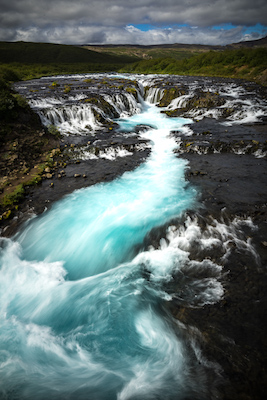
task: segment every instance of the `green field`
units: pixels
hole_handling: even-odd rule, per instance
[[[146,60],[160,58],[173,58],[177,60],[181,60],[186,58],[190,58],[203,52],[209,49],[205,46],[181,46],[177,45],[159,46],[118,46],[108,46],[110,45],[103,46],[97,45],[99,46],[84,46],[82,47],[92,51],[99,52],[99,54],[105,54],[110,56],[114,56],[123,57],[123,56],[132,58],[136,61],[142,59]]]

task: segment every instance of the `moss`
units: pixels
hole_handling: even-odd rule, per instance
[[[16,186],[12,193],[8,194],[5,195],[2,201],[2,206],[5,208],[12,206],[17,203],[23,198],[25,190],[24,189],[24,185],[22,184],[18,184],[20,185]]]
[[[55,80],[49,87],[50,89],[54,89],[60,86]]]
[[[132,93],[135,94],[136,93],[136,89],[131,87],[127,87],[126,90],[128,93]]]
[[[97,98],[87,98],[89,99],[85,99],[84,102],[93,104],[97,105],[99,102]]]
[[[3,214],[0,218],[3,219],[1,218],[5,219],[8,219],[11,215],[12,211],[10,209],[5,212]]]
[[[126,89],[126,93],[127,92],[131,94],[135,97],[136,101],[138,98],[138,94],[136,89],[131,87],[127,87]]]
[[[68,85],[66,85],[64,89],[64,93],[66,94],[70,92],[71,91],[71,87]]]
[[[166,88],[164,91],[164,93],[158,105],[160,106],[158,107],[165,107],[169,105],[173,99],[174,99],[182,95],[183,93],[180,88],[174,87],[170,88]]]

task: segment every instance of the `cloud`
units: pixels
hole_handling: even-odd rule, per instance
[[[187,43],[224,44],[241,40],[245,37],[245,27],[252,26],[258,24],[267,25],[267,0],[202,0],[144,0],[74,0],[8,0],[0,0],[1,13],[0,18],[0,40],[11,40],[44,41],[62,43],[132,43],[147,44],[180,42]],[[225,24],[230,22],[234,27],[228,31],[213,30],[212,26]],[[148,24],[155,27],[145,32],[133,26],[143,24]],[[176,27],[181,24],[187,26]]]

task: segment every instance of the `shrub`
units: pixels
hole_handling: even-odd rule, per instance
[[[17,102],[13,95],[8,91],[4,90],[0,90],[0,118],[4,120],[8,120],[15,117],[16,115],[15,110],[16,112]]]

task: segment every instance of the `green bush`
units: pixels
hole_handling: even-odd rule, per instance
[[[7,82],[12,82],[19,81],[20,79],[20,77],[18,73],[12,69],[7,68],[3,68],[1,71],[1,75],[3,80]]]
[[[0,90],[0,118],[4,120],[8,120],[15,117],[16,115],[17,102],[13,95],[10,92],[6,90]]]

